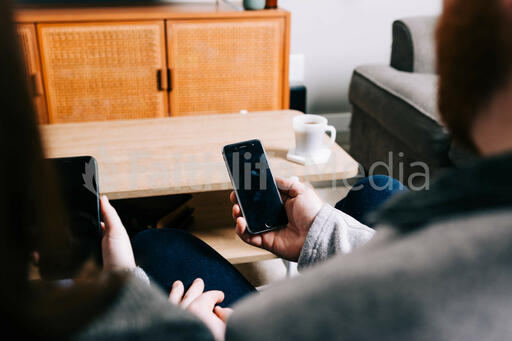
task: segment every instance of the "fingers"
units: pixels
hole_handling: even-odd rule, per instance
[[[31,254],[31,259],[33,263],[33,264],[37,265],[39,264],[40,256],[39,252],[35,251],[34,250]]]
[[[179,280],[174,282],[169,297],[169,301],[173,304],[179,305],[184,309],[192,310],[197,309],[203,311],[205,308],[211,312],[213,311],[215,306],[223,301],[225,296],[223,292],[216,290],[204,292],[204,281],[198,277],[192,284],[184,296],[184,284]],[[231,309],[218,307],[217,316],[222,319],[228,317],[232,311]]]
[[[230,315],[232,314],[233,310],[234,309],[228,308],[223,308],[219,306],[216,306],[214,309],[214,313],[224,322],[226,323]]]
[[[247,223],[244,217],[239,217],[237,220],[235,231],[240,238],[246,243],[260,248],[264,248],[263,241],[263,239],[261,235],[251,235],[247,230]],[[271,233],[273,232],[269,232],[267,233]]]
[[[230,197],[231,202],[234,204],[232,210],[232,216],[235,221],[240,217],[242,216],[242,214],[240,206],[238,205],[236,196],[234,192],[231,192]]]
[[[180,305],[185,309],[204,292],[204,283],[202,279],[199,278],[195,280],[194,281],[186,293],[181,302]]]
[[[224,300],[224,292],[216,290],[212,290],[204,293],[200,295],[193,301],[193,305],[190,305],[190,310],[193,310],[197,307],[203,309],[207,309],[207,311],[213,312],[215,306],[220,303]]]
[[[236,195],[234,191],[233,190],[230,194],[230,201],[234,204],[238,204],[238,201]]]
[[[232,216],[235,221],[240,217],[242,217],[242,214],[240,206],[238,204],[234,204],[232,210]]]
[[[289,191],[289,190],[292,186],[295,181],[296,183],[295,179],[289,178],[276,177],[275,179],[277,187],[281,190],[285,192]]]
[[[183,297],[184,291],[184,286],[182,282],[180,281],[175,281],[173,284],[169,297],[169,301],[174,304],[179,305]]]
[[[306,189],[305,185],[298,181],[298,178],[294,177],[287,179],[277,177],[276,179],[276,183],[279,189],[282,193],[282,194],[286,195],[290,197],[295,197],[305,192],[307,190]]]
[[[244,217],[237,217],[236,220],[236,226],[235,231],[240,237],[245,234],[247,227],[247,223]]]
[[[100,208],[105,227],[105,232],[108,233],[113,229],[116,229],[123,226],[118,214],[114,207],[110,203],[106,196],[102,196],[100,199]]]

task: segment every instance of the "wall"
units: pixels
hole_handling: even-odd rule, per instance
[[[407,16],[439,14],[443,0],[279,0],[279,5],[292,12],[291,50],[293,54],[305,54],[305,84],[308,89],[308,113],[330,113],[351,111],[348,99],[348,88],[353,69],[358,65],[368,63],[389,63],[391,47],[391,25],[394,19]]]

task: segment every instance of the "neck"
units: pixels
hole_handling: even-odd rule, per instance
[[[472,131],[472,137],[482,156],[492,156],[505,153],[512,151],[512,91],[505,91],[495,97],[487,109],[482,112],[474,123]]]

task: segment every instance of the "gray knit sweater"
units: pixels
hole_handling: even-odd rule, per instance
[[[150,286],[146,279],[145,274],[141,274],[141,269],[130,276],[122,288],[116,303],[111,306],[91,323],[71,338],[79,341],[100,340],[146,340],[150,341],[167,340],[214,340],[213,336],[204,324],[194,316],[180,308],[168,302],[166,295],[160,289]]]
[[[276,284],[261,294],[250,297],[236,305],[227,327],[226,340],[272,340],[289,341],[312,340],[372,340],[415,341],[448,340],[453,341],[512,340],[512,182],[508,181],[512,172],[512,154],[484,160],[442,176],[431,187],[430,191],[403,194],[387,204],[377,216],[377,233],[368,243],[347,255],[336,255],[326,258],[342,242],[345,223],[340,213],[332,211],[322,226],[316,225],[322,232],[311,231],[301,257],[302,262],[318,264],[305,270],[299,277]]]
[[[359,247],[367,243],[373,236],[376,231],[362,224],[350,216],[336,209],[329,205],[325,204],[321,209],[314,221],[309,231],[299,259],[298,270],[302,270],[315,264],[323,262],[335,255],[347,254]]]

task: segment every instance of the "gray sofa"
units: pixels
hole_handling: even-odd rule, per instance
[[[452,140],[448,132],[440,122],[437,107],[437,90],[438,78],[435,72],[434,32],[437,18],[433,17],[416,17],[394,21],[393,26],[393,41],[390,65],[364,65],[355,69],[350,86],[350,100],[353,107],[351,127],[351,154],[368,170],[379,161],[393,166],[391,175],[398,178],[399,166],[403,167],[404,180],[411,174],[423,170],[413,163],[420,161],[427,164],[434,175],[441,170],[468,160],[468,154],[460,149],[452,146]],[[390,173],[385,169],[379,166],[375,173]]]

